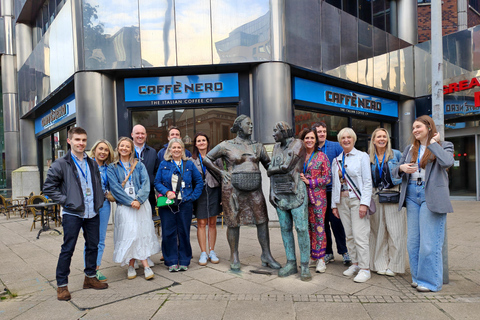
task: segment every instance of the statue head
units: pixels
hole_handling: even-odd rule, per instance
[[[252,135],[253,127],[253,123],[251,119],[247,116],[245,115],[241,115],[236,118],[232,127],[231,130],[232,133],[242,134],[248,136]]]
[[[274,130],[274,134],[273,136],[276,142],[279,142],[285,139],[289,138],[294,137],[294,131],[288,123],[284,121],[280,121],[275,124]]]

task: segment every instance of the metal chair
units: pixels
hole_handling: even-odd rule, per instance
[[[36,222],[41,221],[41,209],[35,208],[29,208],[29,209],[33,216],[33,222],[30,231],[31,231],[36,228]],[[30,205],[34,204],[45,203],[49,201],[43,196],[39,195],[34,195],[28,199],[27,204]],[[48,220],[48,217],[44,217],[47,218]]]
[[[21,210],[21,208],[22,206],[18,204],[14,204],[12,199],[3,197],[3,195],[0,195],[1,202],[0,211],[2,213],[6,216],[7,219],[9,219],[11,213],[15,214],[16,211]]]

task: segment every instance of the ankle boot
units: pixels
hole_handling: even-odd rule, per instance
[[[100,282],[96,277],[90,278],[86,276],[85,277],[84,283],[83,285],[83,289],[88,289],[90,288],[98,290],[105,289],[109,288],[108,287],[108,284],[104,282]]]
[[[285,266],[283,267],[279,270],[278,275],[280,277],[286,277],[290,275],[298,273],[298,269],[296,264],[296,260],[288,260]]]
[[[57,290],[57,299],[61,301],[68,301],[71,299],[71,295],[69,291],[67,286],[63,286],[65,287],[58,287]]]
[[[272,257],[270,253],[266,253],[268,254],[262,254],[261,257],[262,266],[267,267],[274,269],[280,269],[281,267],[281,265]]]
[[[301,263],[301,280],[304,281],[310,281],[312,278],[309,268],[309,264],[308,262],[306,263]]]

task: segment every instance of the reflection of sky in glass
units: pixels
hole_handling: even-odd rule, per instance
[[[95,26],[102,22],[105,32],[103,33],[112,35],[119,31],[122,28],[126,26],[138,26],[138,2],[130,0],[84,0],[84,3],[87,3],[96,8],[96,10],[99,20],[92,19],[92,22]]]

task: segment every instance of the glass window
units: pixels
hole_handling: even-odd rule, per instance
[[[360,19],[370,24],[372,23],[372,10],[371,1],[369,0],[358,0],[358,9],[359,19]]]
[[[455,196],[476,196],[476,163],[475,140],[475,136],[468,136],[464,137],[450,137],[446,139],[454,144],[454,165],[448,170],[450,195]]]
[[[326,2],[340,9],[342,8],[342,1],[340,0],[326,0]]]
[[[355,0],[343,0],[343,11],[345,11],[350,14],[356,17],[357,17],[357,1]]]
[[[67,128],[64,129],[54,134],[55,154],[55,160],[62,157],[66,154],[68,150],[67,135]]]
[[[386,11],[385,4],[386,0],[374,0],[372,9],[373,11],[373,25],[378,28],[385,31],[386,29],[385,25]]]
[[[50,166],[53,161],[52,156],[52,151],[51,136],[48,136],[41,140],[43,159],[43,178],[45,181],[47,174],[47,172]]]
[[[371,135],[376,128],[381,127],[381,123],[379,121],[375,121],[360,119],[352,119],[352,128],[355,132],[357,136],[357,141],[355,145],[355,148],[366,152],[368,148],[368,144],[370,140]],[[391,136],[391,129],[389,133]]]
[[[168,128],[173,125],[179,127],[182,137],[187,149],[192,151],[194,137],[199,132],[205,133],[209,137],[212,147],[224,140],[233,139],[234,135],[230,131],[234,121],[237,116],[237,111],[235,106],[225,106],[227,107],[207,108],[171,109],[154,110],[150,111],[132,111],[132,125],[141,124],[146,128],[148,139],[147,144],[158,151],[168,142],[167,135]]]
[[[469,5],[478,12],[480,12],[480,0],[469,0]],[[428,2],[430,2],[429,0]]]
[[[327,126],[327,140],[333,141],[337,141],[337,135],[339,131],[343,128],[348,126],[348,117],[327,114],[320,112],[302,110],[295,108],[295,134],[297,135],[305,128],[310,128],[314,124],[321,121],[325,122]]]

